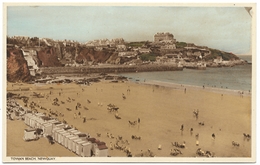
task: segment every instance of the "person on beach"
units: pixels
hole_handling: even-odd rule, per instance
[[[78,110],[78,106],[76,105],[75,109]]]
[[[138,123],[140,123],[140,118],[138,118]]]
[[[87,122],[86,121],[86,117],[84,115],[83,119],[83,123]]]
[[[198,141],[199,135],[199,134],[198,132],[195,136]]]
[[[113,146],[111,141],[110,144],[110,150],[113,150]]]
[[[212,137],[214,141],[215,139],[215,134],[213,132]]]
[[[140,156],[143,157],[143,151],[141,149],[141,153]]]
[[[179,130],[183,131],[184,127],[183,123],[181,126],[181,129]]]
[[[199,142],[200,141],[196,140],[196,146],[199,146]]]
[[[81,118],[81,113],[79,111],[78,114],[79,118]]]
[[[158,145],[158,150],[161,150],[162,148],[161,144]]]
[[[192,136],[193,132],[193,128],[190,129],[190,133]]]
[[[185,87],[184,92],[186,95],[186,89]]]

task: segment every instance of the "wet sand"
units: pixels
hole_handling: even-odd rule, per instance
[[[91,136],[97,138],[107,143],[108,148],[110,143],[115,144],[115,138],[106,137],[107,133],[112,134],[116,137],[119,135],[130,142],[130,145],[121,144],[130,148],[133,156],[137,155],[150,149],[157,157],[170,157],[170,149],[177,148],[172,146],[171,142],[186,143],[186,148],[181,150],[183,154],[177,156],[180,157],[196,157],[196,150],[199,148],[214,152],[216,157],[251,157],[251,140],[248,141],[244,139],[243,133],[251,134],[251,97],[247,95],[242,97],[238,94],[233,92],[225,92],[223,96],[220,92],[215,92],[209,89],[200,89],[189,86],[173,87],[169,87],[147,84],[139,84],[128,82],[112,83],[105,81],[88,86],[72,84],[55,84],[41,85],[29,84],[13,85],[8,83],[8,91],[30,97],[29,102],[33,101],[48,109],[50,108],[55,111],[61,112],[65,117],[58,117],[60,120],[65,119],[69,124],[74,126],[82,132],[90,133]],[[7,156],[77,156],[58,144],[49,145],[47,139],[43,138],[38,141],[26,142],[22,141],[23,133],[23,129],[27,127],[22,121],[7,121]],[[111,103],[119,107],[118,113],[122,119],[115,119],[115,112],[108,112],[107,105]],[[109,155],[113,157],[125,157],[126,155],[122,150],[109,150]],[[32,93],[36,92],[44,94],[49,94],[51,90],[53,92],[48,99],[32,97]],[[78,113],[80,110],[81,116],[86,116],[87,120],[85,124],[81,118],[74,119],[74,113]],[[66,103],[56,106],[51,104],[54,97]],[[129,125],[128,121],[136,121],[140,117],[140,123],[133,126]],[[197,120],[193,114],[193,110],[199,110],[199,115]],[[75,109],[77,102],[89,109],[80,108]],[[196,146],[196,140],[195,135],[199,132],[199,146]],[[141,140],[136,140],[131,138],[132,135],[141,136]],[[232,145],[232,140],[237,142],[241,145],[237,147]],[[69,97],[75,99],[75,101],[69,102],[65,101]],[[214,133],[216,136],[215,140],[210,136]],[[96,133],[101,133],[101,137],[97,137]],[[162,146],[162,150],[158,150],[158,145]],[[204,126],[197,124],[204,121]],[[183,131],[180,130],[182,123],[184,127]],[[193,128],[193,134],[190,133],[190,128]],[[121,98],[123,93],[126,99]],[[65,110],[70,107],[72,111]],[[38,109],[39,113],[45,111]],[[18,100],[21,105],[23,105],[22,101]],[[92,103],[87,103],[88,99]],[[36,148],[40,149],[35,152]],[[186,94],[184,90],[186,87]]]

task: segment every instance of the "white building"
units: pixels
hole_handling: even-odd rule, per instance
[[[131,51],[127,51],[123,52],[119,52],[118,55],[120,57],[129,57],[127,58],[135,57],[137,54],[137,52]]]

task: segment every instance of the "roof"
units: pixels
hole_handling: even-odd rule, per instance
[[[97,142],[97,145],[106,145],[106,143],[104,142]]]
[[[73,128],[70,127],[66,127],[62,129],[69,131],[69,130]]]
[[[32,128],[28,128],[24,130],[27,132],[31,132],[37,130]]]
[[[51,120],[51,118],[46,116],[42,116],[40,117],[44,120]]]
[[[77,137],[86,137],[87,135],[83,133],[81,133],[77,135],[79,136]]]
[[[93,143],[94,142],[97,140],[94,138],[88,138],[87,140]]]
[[[56,123],[52,123],[55,125],[62,124],[61,122],[54,122]]]
[[[101,142],[97,139],[93,138],[88,138],[87,140],[93,143],[96,143]]]
[[[101,150],[107,149],[109,148],[105,145],[98,145],[98,149]]]

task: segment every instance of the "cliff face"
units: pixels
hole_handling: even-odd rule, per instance
[[[78,56],[77,54],[75,61],[80,64],[84,62],[82,61],[90,61],[98,63],[105,63],[113,53],[112,51],[96,51],[92,48],[79,48],[78,52]]]
[[[58,66],[56,67],[62,66],[62,65],[58,59],[58,53],[56,52],[54,47],[49,47],[45,48],[39,51],[38,52],[37,56],[40,61],[40,62],[39,66],[46,67],[53,67]]]
[[[31,80],[31,77],[27,63],[23,56],[22,51],[18,49],[7,49],[7,81],[12,82],[21,81],[26,82]]]
[[[58,46],[54,46],[52,47],[48,47],[43,49],[39,51],[38,52],[37,56],[40,62],[39,68],[40,67],[58,67],[62,66],[66,64],[73,63],[73,61],[74,61],[79,64],[83,64],[85,62],[101,63],[105,63],[114,53],[113,51],[106,51],[108,50],[102,51],[97,51],[92,48],[80,47],[81,46],[76,47],[78,48],[69,46],[63,47]]]

